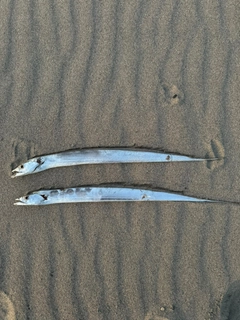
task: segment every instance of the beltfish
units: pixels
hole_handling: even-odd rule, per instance
[[[182,155],[168,153],[150,150],[142,150],[137,149],[133,150],[127,149],[115,149],[107,148],[109,149],[90,148],[92,149],[87,149],[67,151],[58,153],[40,156],[32,158],[23,163],[13,170],[11,178],[32,174],[53,168],[86,164],[96,164],[119,163],[141,163],[146,162],[150,163],[165,162],[176,162],[216,160],[215,158],[211,159],[198,158]]]
[[[147,189],[143,189],[128,187],[121,187],[113,186],[109,187],[91,186],[87,186],[85,187],[77,187],[62,189],[43,190],[35,191],[17,199],[14,205],[46,205],[64,203],[93,202],[111,202],[134,201],[173,201],[182,202],[180,201],[189,202],[222,202],[222,201],[198,198],[170,192]]]

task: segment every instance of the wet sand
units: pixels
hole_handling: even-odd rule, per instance
[[[59,205],[43,207],[13,207],[14,199],[36,189],[107,183],[147,184],[197,197],[240,202],[240,117],[239,106],[240,96],[239,79],[240,69],[239,24],[240,6],[238,1],[131,1],[21,0],[10,0],[1,2],[0,19],[0,172],[1,180],[0,269],[0,319],[60,319],[69,320],[76,319],[211,320],[235,320],[240,318],[237,301],[239,289],[228,295],[231,285],[240,279],[240,206],[229,204],[153,203],[120,203]],[[203,163],[133,164],[90,165],[55,169],[22,178],[10,179],[11,169],[30,157],[74,148],[101,147],[138,147],[155,148],[197,157],[218,157],[223,160]]]

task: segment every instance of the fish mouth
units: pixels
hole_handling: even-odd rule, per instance
[[[15,169],[11,171],[13,172],[12,173],[11,178],[15,178],[19,173],[19,171]]]
[[[21,200],[21,198],[18,198],[14,200],[17,201],[13,204],[16,205],[28,205],[26,203]]]
[[[10,172],[12,173],[11,178],[15,178],[15,177],[24,175],[24,171],[23,173],[18,167],[14,169]]]
[[[26,175],[26,173],[21,171],[17,168],[13,170],[12,169],[12,173],[11,178],[13,178]]]

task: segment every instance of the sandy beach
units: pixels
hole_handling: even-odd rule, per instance
[[[223,1],[131,0],[78,1],[74,0],[3,0],[0,5],[0,157],[1,208],[0,239],[0,319],[9,320],[233,320],[240,319],[240,206],[230,202],[240,202],[240,80],[240,3],[236,0]],[[32,190],[66,187],[117,182],[135,185],[145,184],[195,197],[229,201],[229,204],[203,203],[91,203],[28,207],[13,206],[14,200]],[[90,147],[138,147],[152,148],[202,158],[217,157],[218,161],[194,163],[88,165],[54,169],[33,175],[11,179],[11,170],[31,157],[77,148]]]

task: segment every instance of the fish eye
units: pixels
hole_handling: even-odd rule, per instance
[[[29,196],[26,196],[25,199],[28,200]]]
[[[23,169],[24,167],[24,165],[21,165],[20,168]]]

